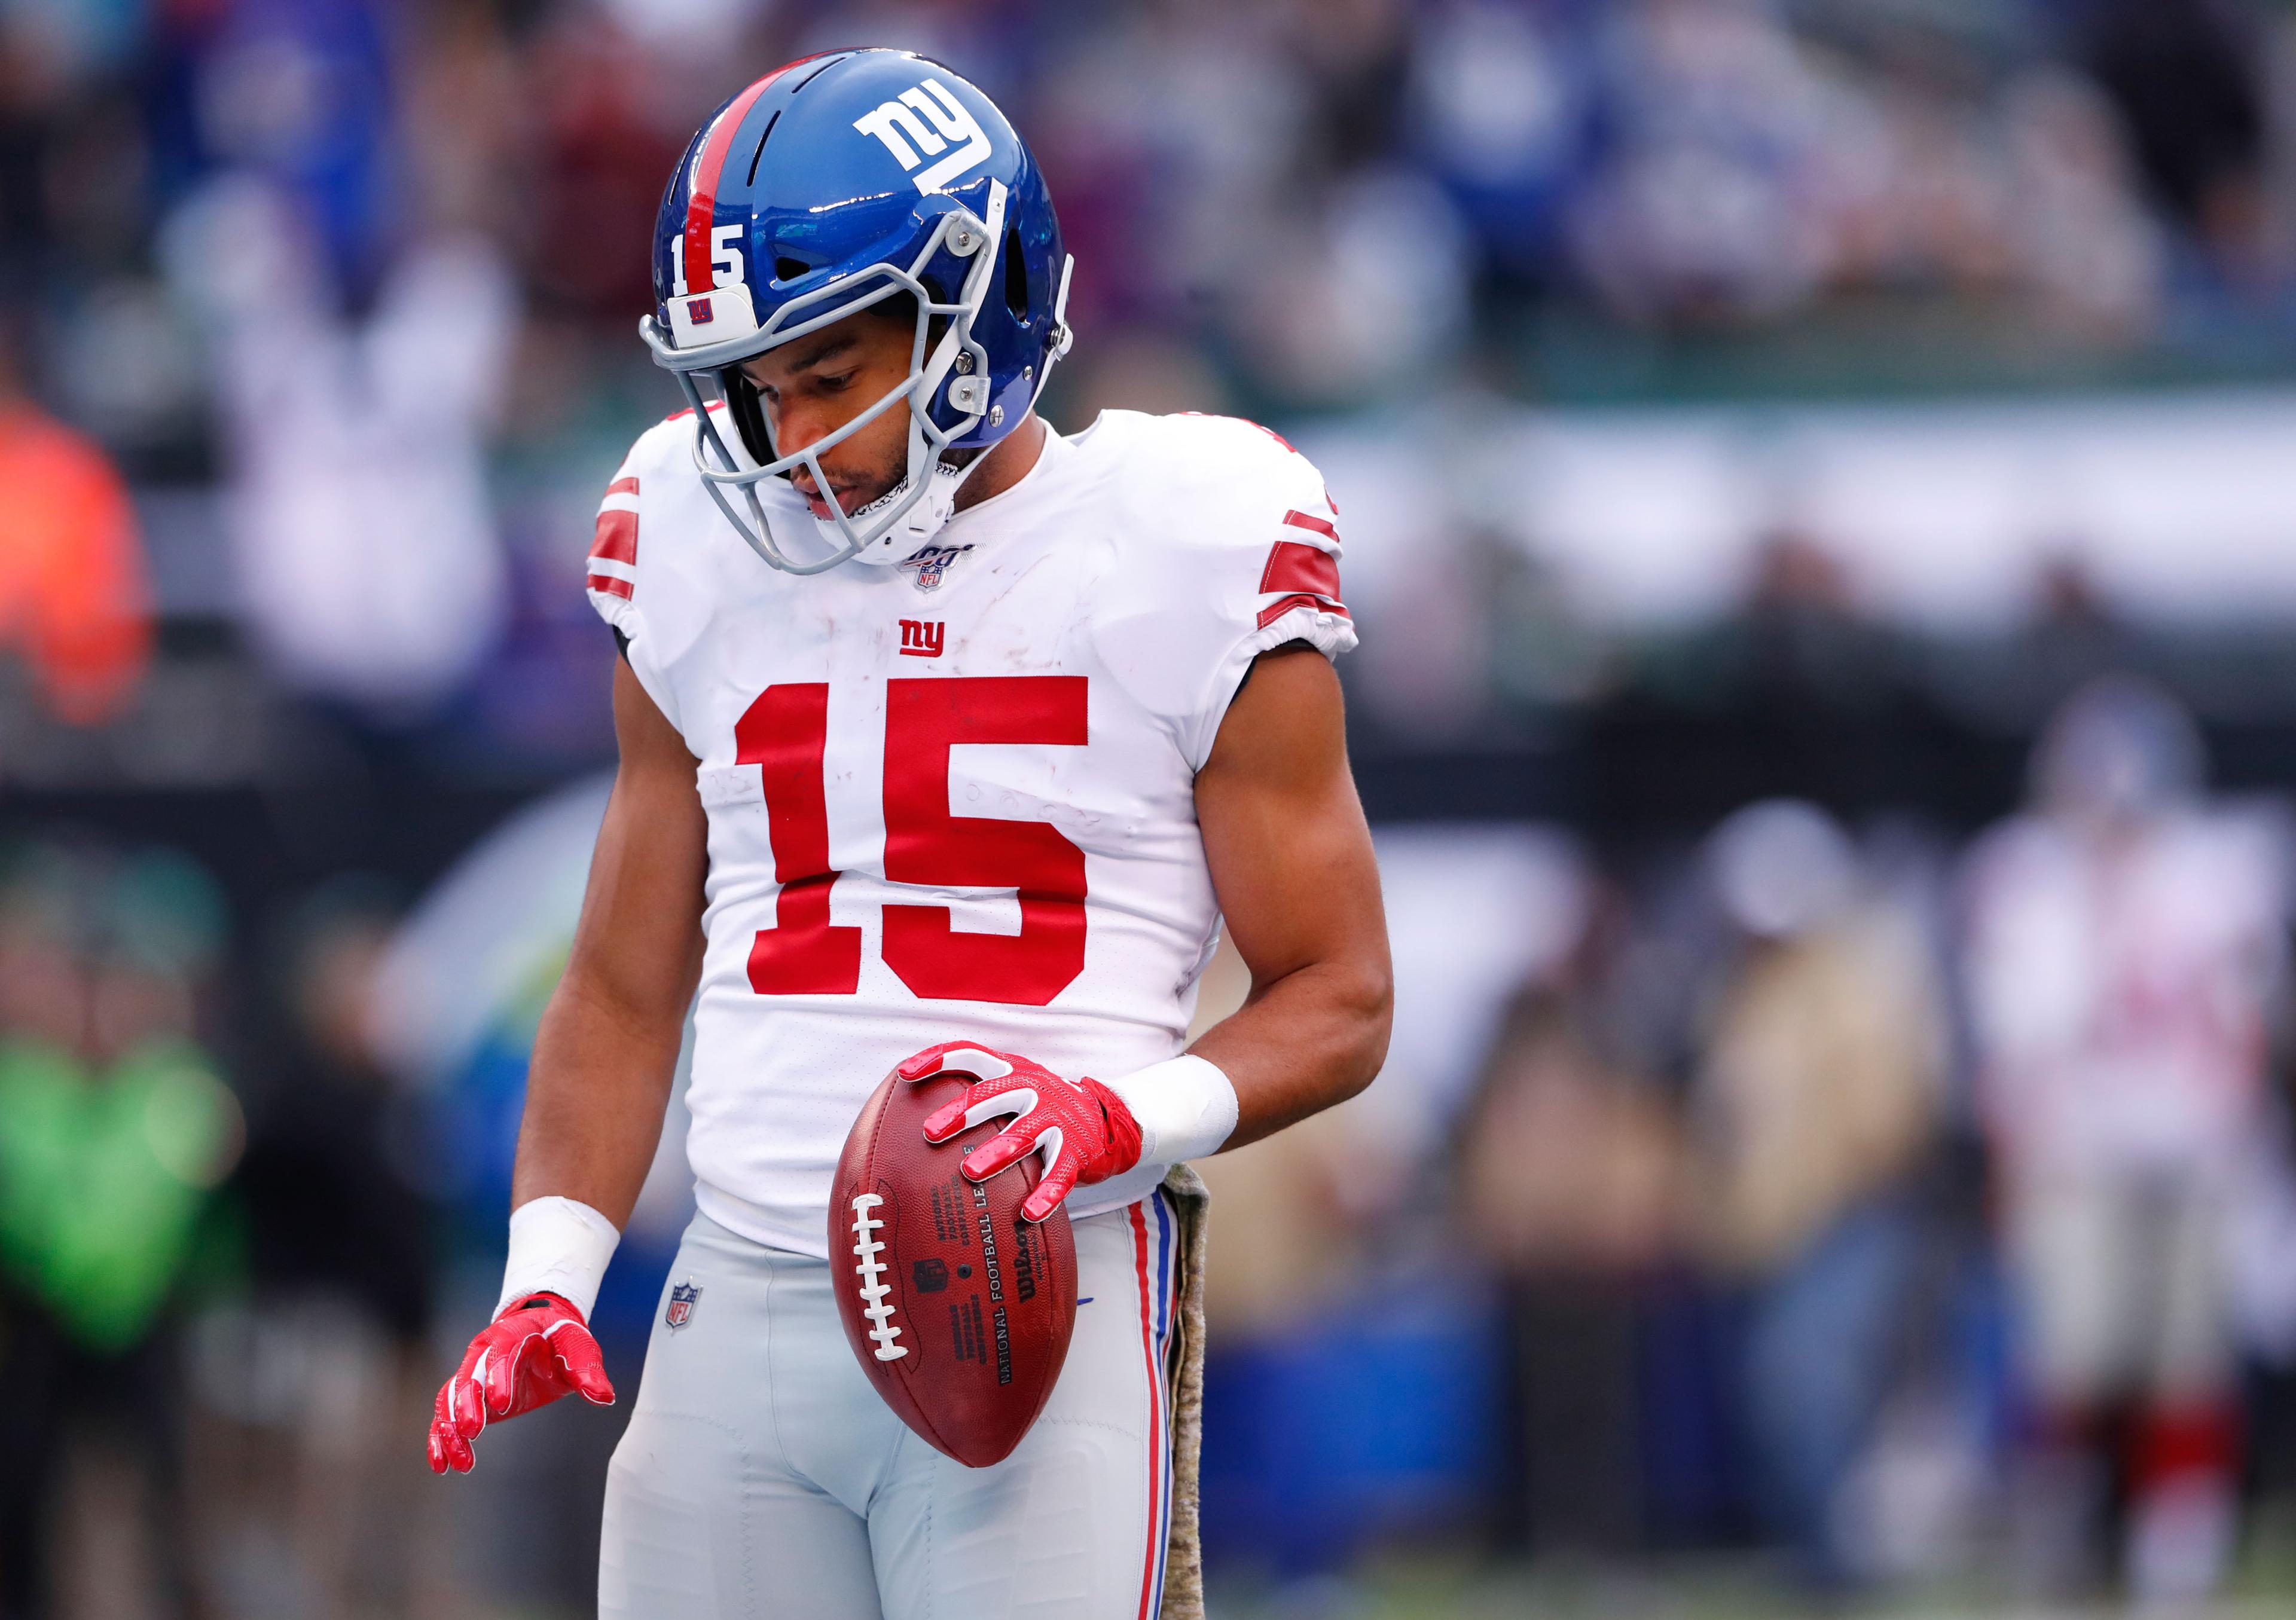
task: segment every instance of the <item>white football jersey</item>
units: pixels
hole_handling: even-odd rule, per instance
[[[2268,1073],[2269,1019],[2285,977],[2284,857],[2273,826],[2249,814],[2196,811],[2164,816],[2108,847],[2042,817],[2019,817],[1990,831],[1971,857],[1965,965],[1986,1120],[2020,1171],[2220,1158],[2256,1131]]]
[[[830,1181],[849,1129],[870,1092],[902,1057],[958,1037],[1023,1054],[1070,1076],[1124,1075],[1178,1052],[1218,921],[1192,792],[1228,705],[1258,653],[1298,640],[1336,656],[1357,639],[1340,595],[1336,514],[1316,468],[1270,431],[1236,419],[1111,412],[1073,438],[1047,432],[1039,462],[1015,487],[963,512],[898,568],[849,564],[808,578],[782,574],[758,559],[719,513],[693,466],[693,422],[676,416],[642,436],[609,487],[589,564],[589,599],[624,638],[630,668],[695,755],[709,841],[704,962],[696,1008],[688,1151],[702,1211],[751,1240],[822,1257]],[[1078,1216],[1130,1204],[1160,1182],[1166,1166],[1145,1165],[1070,1199]]]

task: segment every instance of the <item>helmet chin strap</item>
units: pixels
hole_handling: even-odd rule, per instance
[[[962,486],[988,457],[986,452],[972,456],[961,465],[952,463],[950,452],[933,456],[922,431],[912,425],[911,471],[883,495],[846,516],[856,523],[901,501],[911,489],[919,461],[931,457],[926,487],[887,534],[855,554],[854,560],[876,567],[898,563],[932,538],[953,517]],[[844,536],[833,520],[815,518],[816,528],[825,545],[843,545]]]

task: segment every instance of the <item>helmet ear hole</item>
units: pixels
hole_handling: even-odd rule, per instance
[[[809,273],[811,266],[800,260],[783,255],[774,259],[774,272],[776,279],[784,282],[796,280]]]
[[[1004,301],[1015,322],[1026,326],[1029,304],[1027,270],[1021,249],[1021,239],[1017,227],[1008,228],[1004,248]]]

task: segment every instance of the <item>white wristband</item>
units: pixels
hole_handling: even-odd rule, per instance
[[[552,1292],[566,1298],[587,1323],[607,1265],[620,1237],[611,1220],[591,1207],[566,1197],[552,1196],[534,1199],[514,1209],[509,1221],[509,1247],[502,1295],[495,1315],[516,1301],[537,1292]]]
[[[1123,1100],[1142,1129],[1142,1164],[1173,1163],[1208,1156],[1217,1151],[1234,1131],[1239,1117],[1239,1101],[1229,1078],[1210,1061],[1191,1054],[1185,1054],[1103,1084]]]

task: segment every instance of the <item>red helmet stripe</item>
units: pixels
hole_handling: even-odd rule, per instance
[[[832,53],[823,52],[793,60],[749,86],[725,110],[709,134],[693,174],[683,245],[688,293],[706,292],[712,289],[710,235],[718,183],[736,133],[760,96],[789,70]]]

